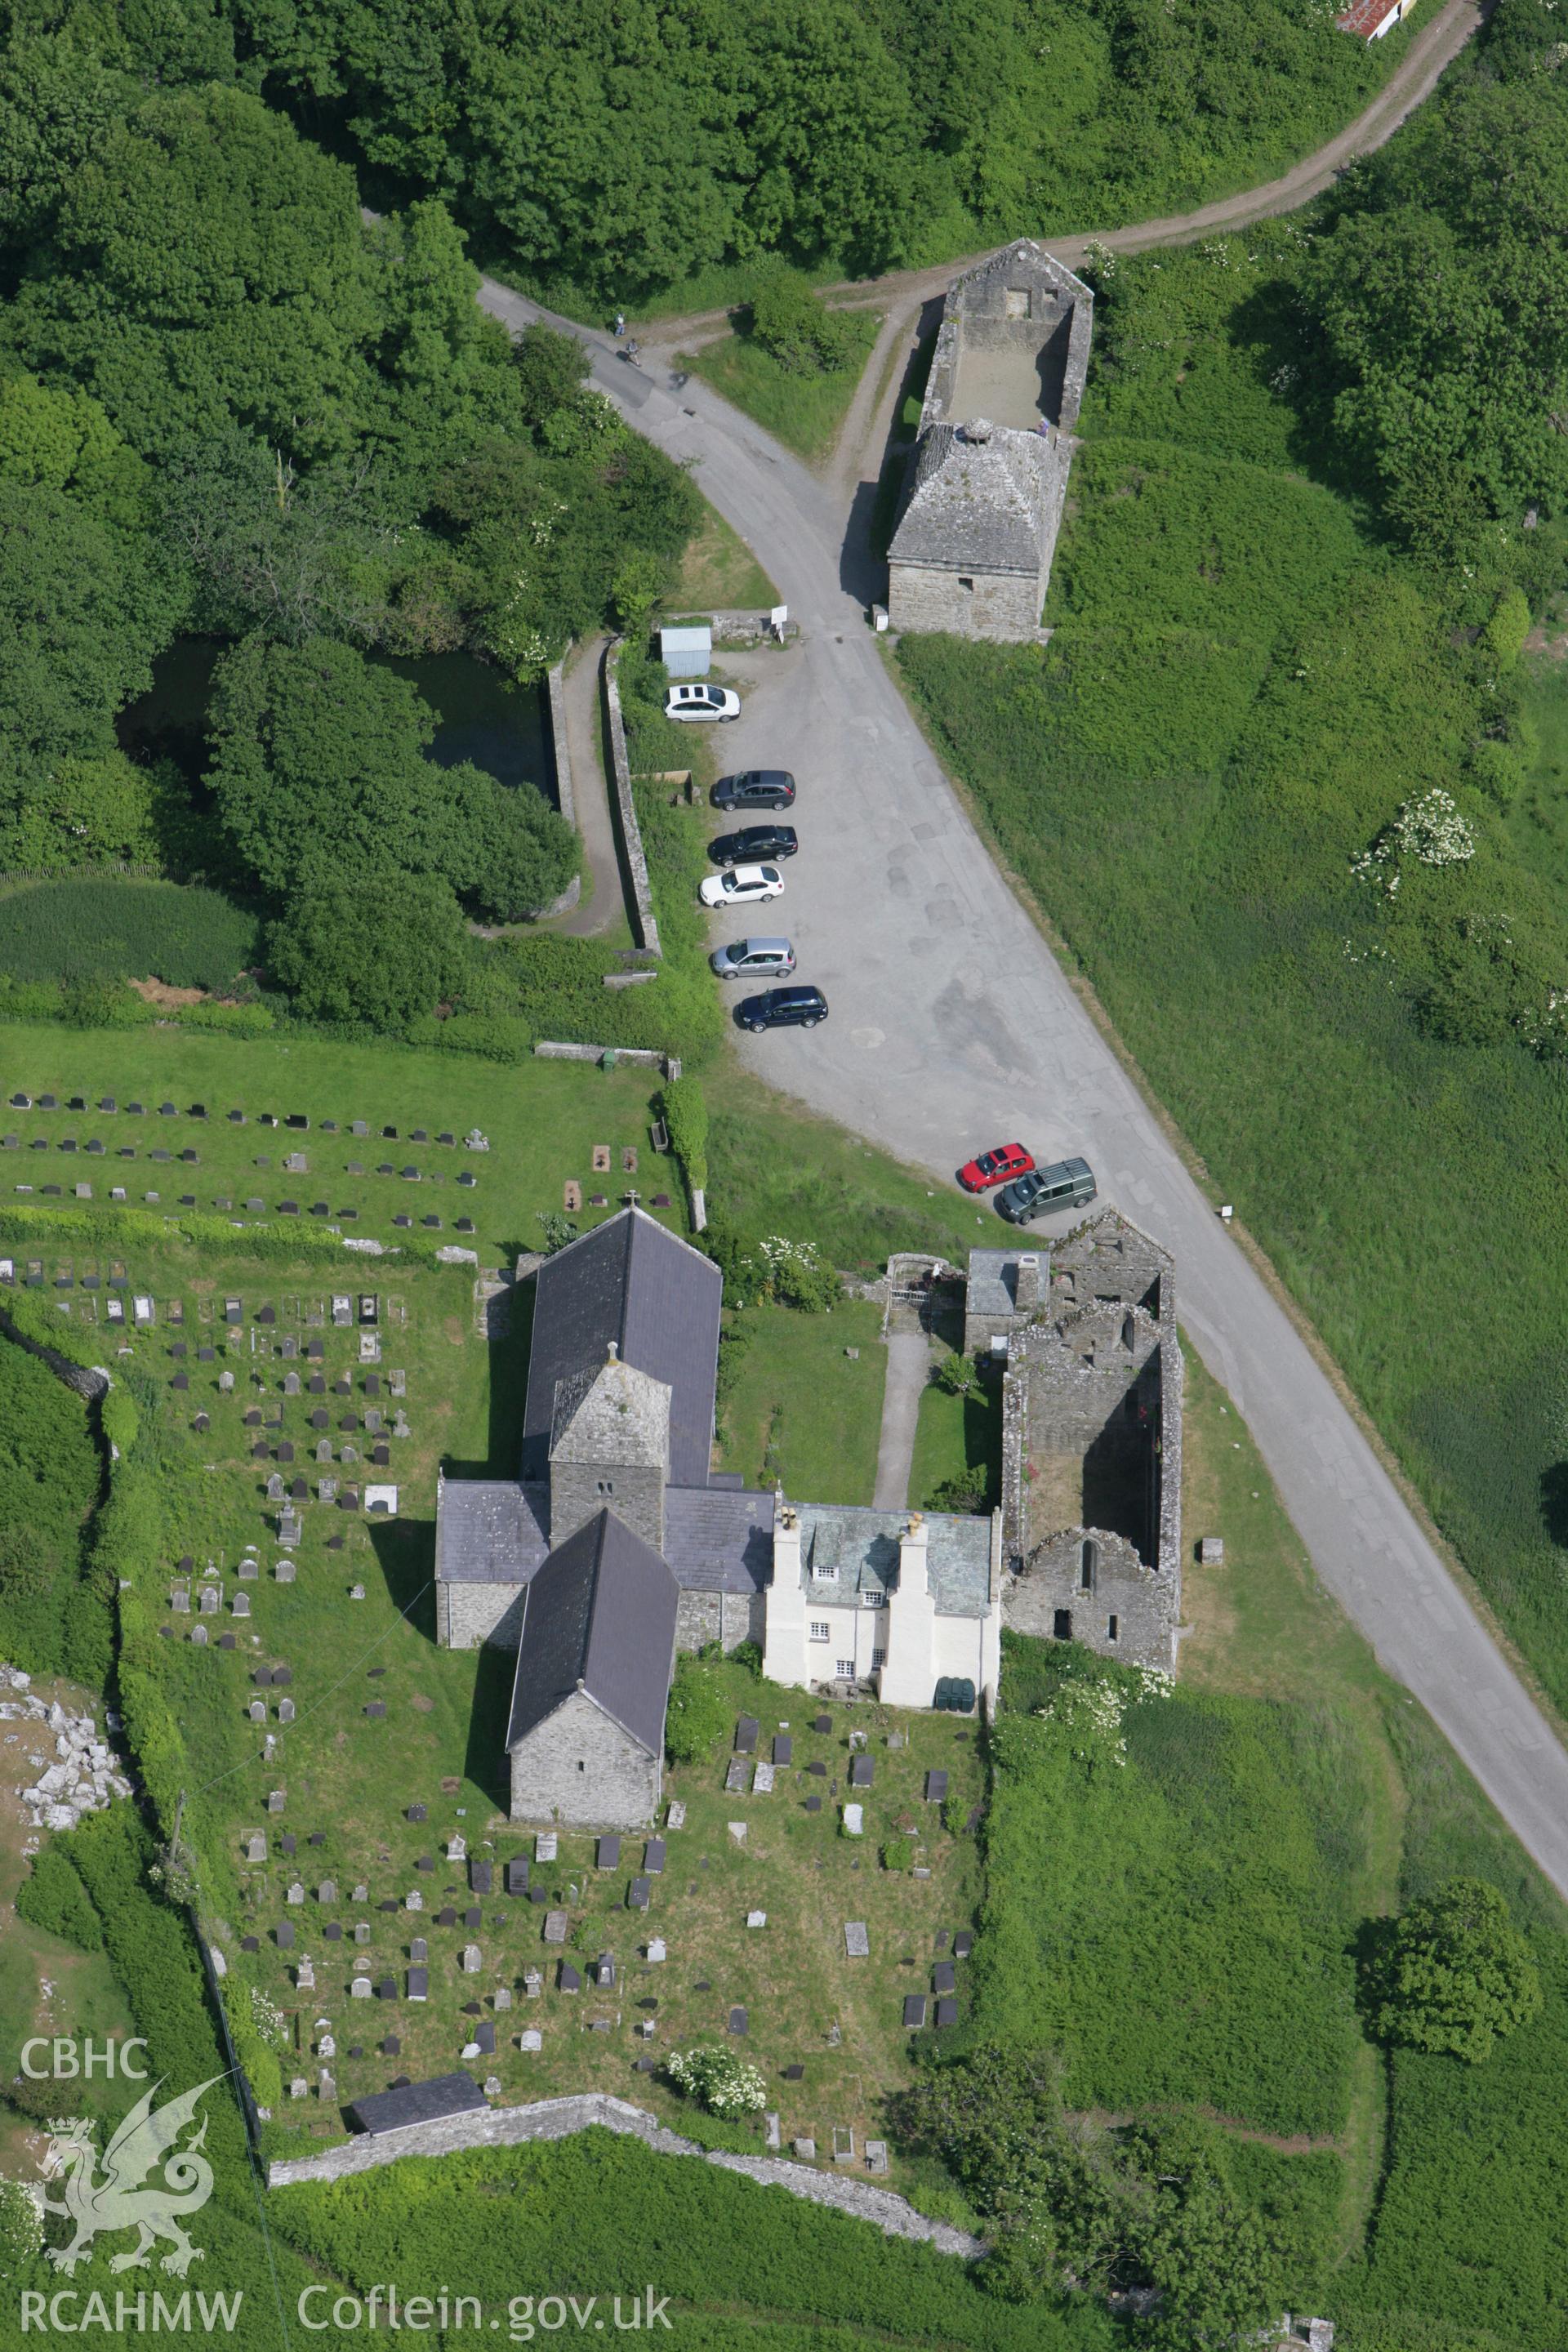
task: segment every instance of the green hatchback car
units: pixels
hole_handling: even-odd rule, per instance
[[[1088,1161],[1080,1158],[1073,1158],[1032,1171],[1005,1187],[995,1197],[997,1211],[1011,1223],[1025,1224],[1049,1214],[1090,1204],[1097,1197],[1096,1181]]]

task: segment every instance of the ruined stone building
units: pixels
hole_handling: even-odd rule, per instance
[[[1003,1542],[1009,1571],[1004,1584],[1003,1619],[1020,1633],[1076,1640],[1106,1655],[1173,1671],[1181,1599],[1181,1447],[1183,1365],[1177,1337],[1173,1262],[1166,1251],[1110,1210],[1047,1251],[976,1251],[970,1260],[964,1341],[1004,1359]]]
[[[1005,640],[1029,639],[1039,626],[1065,497],[1089,352],[1093,299],[1090,289],[1034,241],[1023,238],[963,275],[949,291],[926,391],[906,502],[889,550],[889,612],[894,628]]]
[[[756,1641],[775,1680],[842,1691],[871,1688],[904,1706],[972,1707],[994,1690],[1000,1658],[1001,1519],[794,1504],[710,1469],[722,1277],[708,1258],[634,1207],[545,1260],[538,1271],[519,1478],[438,1481],[437,1520],[437,1638],[444,1647],[496,1646],[518,1654],[507,1738],[512,1818],[614,1829],[649,1822],[659,1801],[666,1706],[677,1649]]]

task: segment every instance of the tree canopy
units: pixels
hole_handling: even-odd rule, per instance
[[[450,887],[437,877],[397,874],[358,884],[335,878],[299,895],[268,933],[268,961],[274,979],[295,995],[301,1013],[314,1021],[361,1024],[396,1034],[459,991],[468,959],[469,944]]]
[[[484,915],[507,921],[538,909],[559,893],[577,864],[572,832],[533,788],[508,789],[468,762],[442,770],[427,755],[435,732],[434,716],[411,684],[344,642],[315,636],[296,646],[252,635],[226,656],[216,673],[210,715],[214,758],[206,781],[237,857],[263,891],[281,901],[296,891],[313,894],[342,877],[367,883],[408,875],[438,877]]]
[[[1457,1879],[1402,1914],[1374,1973],[1374,2021],[1384,2037],[1429,2053],[1450,2053],[1476,2064],[1489,2056],[1497,2040],[1535,2016],[1542,2007],[1542,1987],[1527,1939],[1513,1924],[1506,1900],[1498,1888],[1474,1879]]]

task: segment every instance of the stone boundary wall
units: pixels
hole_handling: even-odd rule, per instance
[[[603,688],[608,719],[615,799],[623,848],[632,888],[633,902],[632,918],[637,945],[658,956],[662,953],[644,850],[634,803],[625,731],[616,672],[623,641],[616,638],[606,646],[602,667]]]
[[[659,1050],[551,1041],[537,1041],[532,1049],[534,1056],[597,1062],[612,1053],[616,1061],[659,1068],[671,1081],[680,1076],[680,1063]]]
[[[565,721],[563,688],[563,662],[556,664],[547,674],[547,698],[552,759],[560,813],[574,832],[577,832],[574,785]],[[581,874],[574,875],[563,892],[531,918],[531,921],[548,920],[575,909],[581,900],[583,883]],[[516,935],[519,926],[472,927],[484,937]]]
[[[984,2242],[956,2227],[920,2214],[903,2197],[863,2180],[774,2158],[707,2149],[659,2124],[649,2113],[613,2095],[595,2093],[556,2098],[521,2107],[489,2109],[382,2135],[364,2135],[314,2157],[268,2165],[268,2189],[347,2179],[410,2156],[435,2157],[479,2148],[559,2139],[595,2126],[640,2139],[658,2153],[694,2158],[873,2223],[887,2235],[931,2243],[939,2251],[973,2261],[986,2252]]]
[[[560,813],[572,828],[576,830],[574,794],[565,718],[563,682],[564,660],[552,666],[547,675],[547,691],[552,735],[552,756]]]
[[[22,1332],[5,1310],[0,1307],[0,1329],[26,1352],[43,1361],[56,1377],[89,1402],[100,1401],[109,1391],[112,1382],[107,1370],[80,1366],[55,1349]]]

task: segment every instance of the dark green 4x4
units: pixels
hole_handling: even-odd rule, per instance
[[[1073,1158],[1029,1171],[1004,1188],[996,1196],[996,1209],[1006,1219],[1021,1225],[1046,1215],[1090,1204],[1097,1197],[1096,1181],[1088,1161],[1080,1158]]]

